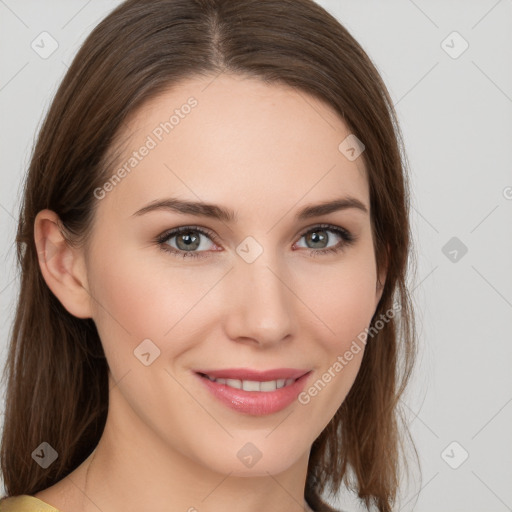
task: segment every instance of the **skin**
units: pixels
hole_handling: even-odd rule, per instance
[[[300,208],[346,196],[357,198],[369,209],[369,189],[362,157],[350,162],[337,148],[350,131],[332,108],[309,95],[281,85],[269,85],[253,78],[223,74],[217,77],[190,78],[152,100],[128,121],[125,134],[130,134],[122,162],[141,146],[155,127],[194,95],[199,104],[112,190],[99,201],[90,242],[82,248],[71,248],[59,232],[57,214],[46,209],[38,213],[35,226],[41,270],[48,286],[72,315],[95,320],[109,365],[110,397],[107,425],[95,451],[73,472],[53,486],[34,495],[64,512],[166,510],[210,512],[235,509],[244,512],[302,510],[309,452],[312,445],[342,403],[356,377],[363,353],[363,349],[306,405],[297,402],[277,413],[259,417],[234,411],[213,398],[191,370],[239,367],[259,369],[288,367],[312,370],[306,389],[325,373],[369,324],[383,290],[378,284],[369,213],[350,208],[299,222],[293,217]],[[236,223],[161,210],[138,216],[132,214],[152,201],[171,196],[221,205],[234,210],[239,217]],[[168,229],[193,225],[211,230],[219,237],[216,242],[201,234],[200,258],[180,258],[162,250],[153,239]],[[314,255],[310,252],[344,243],[336,232],[319,230],[330,239],[317,246],[304,235],[323,222],[347,229],[358,239],[338,252]],[[148,337],[160,349],[160,355],[147,367],[134,356],[134,349]],[[254,238],[264,251],[253,263],[247,263],[235,250],[248,235]],[[263,457],[249,469],[236,455],[248,441],[257,447]],[[166,245],[183,248],[176,235]]]

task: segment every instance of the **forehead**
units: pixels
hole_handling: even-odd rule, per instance
[[[299,202],[323,201],[345,195],[356,196],[368,206],[368,188],[363,158],[350,161],[338,147],[351,132],[340,116],[327,104],[302,91],[280,84],[269,84],[254,78],[222,74],[217,76],[191,78],[181,82],[150,100],[137,110],[125,124],[119,138],[123,143],[116,165],[109,169],[111,178],[122,173],[121,179],[116,179],[104,202],[116,206],[116,210],[131,209],[131,213],[150,201],[172,195],[189,199],[222,204],[241,212],[252,210],[273,217],[278,211],[269,205],[290,206]]]

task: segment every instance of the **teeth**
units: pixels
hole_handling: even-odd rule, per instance
[[[242,387],[244,391],[260,391],[260,382],[254,381],[241,381],[242,383]]]
[[[264,382],[245,380],[216,378],[206,375],[209,380],[237,389],[242,389],[246,391],[256,391],[267,392],[274,391],[283,387],[288,386],[294,383],[296,379],[279,379],[271,381],[262,381]]]
[[[239,389],[243,388],[242,387],[242,381],[234,379],[225,379],[225,383],[227,386]]]

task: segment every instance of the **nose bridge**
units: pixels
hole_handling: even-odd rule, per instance
[[[288,288],[291,284],[287,283],[287,273],[276,252],[266,249],[254,258],[254,251],[251,258],[245,258],[243,253],[236,261],[230,284],[233,299],[229,314],[228,324],[231,338],[251,338],[261,344],[275,344],[291,333],[293,312],[293,295]],[[249,240],[249,252],[256,250]],[[237,251],[245,246],[241,243]]]

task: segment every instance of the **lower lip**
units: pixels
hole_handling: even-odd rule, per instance
[[[304,389],[306,381],[311,372],[309,372],[296,380],[293,384],[269,392],[253,391],[247,391],[230,387],[210,380],[196,373],[195,374],[213,395],[223,403],[229,407],[239,412],[258,416],[271,414],[283,410],[294,402],[299,394]]]

